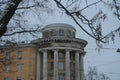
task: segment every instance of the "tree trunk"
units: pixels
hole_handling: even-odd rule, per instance
[[[5,10],[6,12],[1,14],[0,15],[1,17],[3,18],[0,18],[0,39],[2,37],[7,30],[7,26],[10,20],[14,14],[18,6],[21,1],[22,0],[11,0],[12,3],[7,4],[8,6]],[[1,15],[3,14],[4,14],[2,17]],[[5,5],[4,3],[3,5]]]

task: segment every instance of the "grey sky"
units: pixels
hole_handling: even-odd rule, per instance
[[[117,48],[120,48],[120,38],[118,36],[115,38],[115,42],[114,45],[112,41],[108,44],[103,44],[103,48],[105,49],[101,49],[100,54],[98,51],[95,40],[93,39],[80,29],[70,17],[68,17],[65,15],[58,12],[53,14],[51,15],[53,16],[47,17],[47,19],[45,23],[46,25],[52,23],[65,23],[73,25],[76,29],[77,30],[76,35],[77,38],[81,38],[86,40],[88,41],[88,45],[86,46],[85,51],[88,53],[85,55],[84,62],[85,72],[87,72],[87,68],[90,66],[95,66],[97,67],[99,72],[104,73],[110,77],[111,79],[112,80],[120,80],[120,53],[118,53],[116,52]],[[110,15],[112,14],[112,13],[108,15],[110,17],[107,20],[103,25],[103,33],[106,34],[115,29],[119,27],[118,24],[119,26],[119,21],[116,20],[118,19]],[[106,8],[103,10],[107,10],[104,12],[110,12],[110,10]]]
[[[88,45],[86,46],[85,50],[87,53],[84,58],[85,72],[86,72],[88,67],[91,66],[97,66],[97,67],[99,71],[104,73],[108,75],[111,79],[112,80],[120,80],[120,53],[118,53],[116,52],[117,48],[120,48],[120,37],[116,36],[115,43],[113,44],[112,40],[109,44],[103,44],[104,49],[101,49],[100,53],[98,53],[98,52],[95,40],[89,36],[79,28],[79,26],[69,17],[63,13],[61,13],[61,11],[55,8],[54,11],[54,13],[52,14],[47,15],[46,13],[38,13],[43,10],[40,9],[36,10],[31,9],[29,10],[33,13],[26,14],[26,17],[23,17],[27,19],[29,24],[24,26],[27,27],[33,27],[33,24],[43,24],[43,26],[48,25],[46,24],[57,23],[65,23],[70,24],[75,27],[77,31],[76,33],[76,37],[79,38],[86,39],[84,40],[88,41]],[[110,9],[106,6],[102,5],[98,6],[100,7],[96,6],[91,7],[82,13],[88,17],[89,18],[91,18],[99,9],[103,10],[106,14],[109,13],[111,14],[108,14],[108,18],[105,21],[102,28],[103,28],[103,34],[106,34],[119,27],[120,20],[119,22],[117,19],[117,18],[112,16],[112,13],[110,13]],[[20,36],[23,39],[28,39],[30,38],[29,35],[28,35],[24,37],[21,35],[16,35],[18,40],[19,40]],[[84,28],[90,32],[89,28],[82,24],[81,25],[85,27]],[[90,0],[90,4],[91,3],[97,0]],[[83,2],[80,2],[84,5],[83,6],[86,4],[84,0]],[[36,15],[41,15],[44,17],[39,17]],[[55,5],[52,5],[52,7],[55,7]],[[39,34],[40,36],[41,38],[41,34]]]

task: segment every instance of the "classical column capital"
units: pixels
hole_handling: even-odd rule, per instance
[[[47,49],[41,49],[43,50],[39,50],[44,53],[45,51],[47,54]]]
[[[68,52],[72,51],[72,49],[66,49],[66,52]]]

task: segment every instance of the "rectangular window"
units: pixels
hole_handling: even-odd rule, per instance
[[[50,59],[54,59],[54,53],[51,49],[49,52],[50,54]]]
[[[51,32],[52,37],[53,36],[56,36],[56,30],[53,29]]]
[[[67,37],[71,37],[71,31],[68,30],[67,33]]]
[[[64,62],[59,62],[58,64],[58,68],[59,70],[63,70],[64,68]]]
[[[64,59],[64,53],[59,53],[58,56],[59,59]]]
[[[7,77],[5,77],[4,80],[11,80]]]
[[[53,70],[54,68],[54,63],[52,62],[50,62],[50,69]]]
[[[18,59],[21,59],[22,57],[22,51],[18,51]]]
[[[18,64],[17,66],[17,70],[18,72],[22,71],[22,65],[24,64]]]
[[[8,63],[5,67],[5,72],[9,72],[10,68],[10,65]]]
[[[53,75],[51,75],[50,78],[50,80],[54,80]]]
[[[64,30],[60,29],[59,31],[59,35],[62,36],[64,36]]]
[[[55,54],[51,53],[51,59],[54,59],[54,55]]]
[[[7,52],[6,55],[6,59],[10,59],[10,53]]]
[[[58,78],[58,80],[64,80],[64,76],[63,75],[59,75]]]
[[[48,58],[50,59],[54,59],[54,52],[51,50],[48,51],[50,57]]]
[[[16,80],[22,80],[22,78],[21,77],[17,77]]]

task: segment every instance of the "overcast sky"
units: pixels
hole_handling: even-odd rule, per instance
[[[114,45],[112,41],[108,44],[105,44],[103,45],[104,49],[101,49],[100,53],[98,52],[95,40],[89,36],[79,28],[79,26],[69,17],[63,13],[61,13],[61,11],[57,9],[54,9],[54,13],[53,14],[49,14],[49,15],[42,13],[44,14],[41,14],[43,17],[44,18],[36,16],[37,11],[41,11],[42,10],[33,11],[34,14],[31,13],[27,14],[25,18],[29,20],[28,22],[31,27],[32,25],[32,23],[38,24],[40,23],[44,24],[43,26],[53,23],[64,23],[71,24],[76,30],[76,37],[79,38],[86,40],[88,43],[88,44],[85,49],[85,50],[87,53],[84,58],[84,68],[86,73],[89,66],[95,66],[97,67],[99,72],[104,73],[110,77],[111,79],[112,80],[120,80],[120,51],[118,54],[116,51],[119,47],[120,49],[120,37],[117,36],[115,40],[115,41]],[[117,21],[117,18],[113,17],[112,14],[108,14],[109,18],[108,17],[103,25],[103,33],[106,34],[119,27],[119,21]],[[84,14],[89,16],[90,18],[90,16],[95,14],[94,11],[98,11],[99,9],[98,7],[98,10],[95,6],[95,8],[91,8],[86,12],[84,12]],[[101,5],[101,8],[105,13],[109,13],[110,11],[111,10],[107,8],[109,7],[103,6],[105,5]],[[86,29],[89,31],[89,28],[85,27],[87,26],[81,25]],[[26,38],[28,39],[28,35]],[[102,6],[104,7],[103,9]],[[55,6],[54,4],[53,6]],[[18,37],[20,37],[19,35]],[[31,10],[32,12],[32,9]],[[32,17],[33,16],[35,17]],[[44,22],[41,22],[42,21]],[[24,37],[23,38],[24,40]],[[19,38],[18,39],[19,41]]]
[[[118,54],[116,51],[119,47],[120,49],[120,37],[116,37],[115,40],[115,41],[114,45],[112,41],[108,44],[103,45],[104,49],[101,49],[100,53],[98,52],[96,44],[94,39],[93,39],[80,29],[71,18],[66,16],[66,15],[59,13],[59,11],[56,13],[52,14],[52,16],[47,16],[45,23],[45,25],[53,23],[65,23],[70,24],[76,28],[77,32],[76,31],[76,36],[77,38],[81,38],[87,41],[88,41],[88,45],[86,46],[85,50],[87,53],[84,58],[84,64],[85,72],[86,72],[88,67],[91,66],[95,66],[97,67],[99,72],[104,73],[112,79],[110,80],[120,80],[120,51]],[[119,23],[120,22],[115,20],[117,19],[113,17],[109,20],[110,19],[106,19],[109,21],[107,22],[102,26],[104,26],[103,30],[105,34],[106,34],[115,29],[118,28]],[[108,8],[104,9],[108,11],[105,12],[110,11],[106,9]],[[111,16],[111,15],[112,14],[108,15]]]

